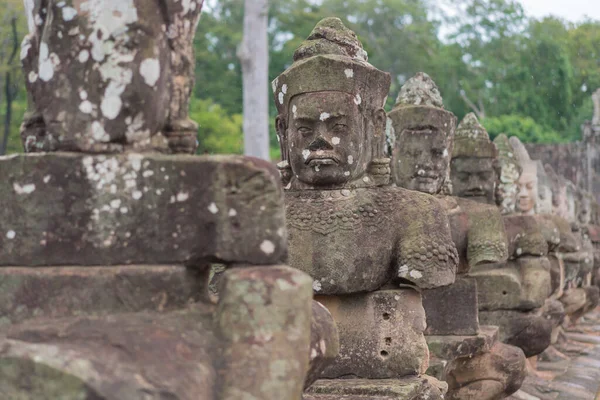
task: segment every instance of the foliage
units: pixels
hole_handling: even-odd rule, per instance
[[[565,141],[558,133],[539,124],[530,117],[523,117],[516,115],[505,115],[497,117],[487,117],[481,121],[483,125],[489,133],[491,139],[494,139],[498,134],[504,133],[509,136],[516,136],[524,142],[529,143],[555,143]]]
[[[214,154],[218,153],[241,154],[243,151],[242,114],[228,114],[223,107],[209,99],[205,100],[201,99],[192,99],[190,107],[190,117],[199,124],[199,128],[198,139],[199,143],[198,154]]]

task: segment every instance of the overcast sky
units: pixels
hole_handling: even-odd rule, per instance
[[[549,15],[557,16],[568,20],[574,22],[582,20],[586,16],[600,20],[600,0],[521,0],[525,10],[530,15],[536,17],[543,17]]]

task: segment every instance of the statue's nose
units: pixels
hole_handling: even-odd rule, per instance
[[[322,135],[319,135],[309,144],[308,149],[312,151],[323,150],[333,150],[333,148],[332,144],[327,141]]]

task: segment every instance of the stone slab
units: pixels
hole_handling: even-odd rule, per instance
[[[478,311],[477,284],[475,280],[463,277],[456,280],[454,284],[439,288],[422,291],[423,304],[426,314],[427,322],[426,335],[473,335],[477,334],[479,330]]]
[[[107,313],[134,312],[146,310],[166,311],[175,309],[207,297],[207,280],[206,273],[180,266],[105,266],[99,267],[8,267],[0,268],[0,326],[22,322],[27,319],[37,317],[60,317],[82,315],[99,315]]]
[[[488,352],[498,339],[498,327],[494,326],[481,326],[479,334],[470,336],[440,335],[426,335],[427,344],[431,355],[441,359],[450,360],[461,357],[472,357],[478,354]]]
[[[415,290],[407,288],[341,296],[318,296],[314,297],[329,310],[338,327],[340,348],[339,353],[333,364],[326,368],[321,377],[326,378],[351,377],[355,378],[384,379],[424,373],[427,368],[429,353],[423,333],[425,326],[425,315],[421,302],[421,295]]]
[[[0,210],[0,266],[114,265],[127,264],[199,264],[205,261],[220,261],[227,263],[275,264],[285,261],[287,254],[287,237],[281,184],[278,172],[270,163],[249,157],[233,156],[179,156],[128,154],[95,156],[73,153],[43,153],[0,157],[0,196],[3,205]]]
[[[376,400],[442,400],[446,387],[444,383],[430,377],[406,377],[399,379],[371,380],[369,379],[338,379],[334,380],[324,379],[318,381],[306,391],[303,397],[304,400],[361,400],[365,399]]]

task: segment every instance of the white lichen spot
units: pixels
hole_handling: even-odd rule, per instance
[[[269,240],[264,240],[261,244],[260,246],[260,250],[264,253],[268,255],[273,254],[275,250],[275,246],[274,243]]]
[[[348,164],[352,165],[354,163],[354,159],[352,155],[349,155],[347,158],[347,160]]]
[[[121,204],[121,200],[119,199],[115,199],[110,202],[110,206],[114,209],[115,209],[119,208]]]
[[[332,138],[332,142],[334,145],[338,145],[340,142],[340,138],[338,137],[334,137]]]
[[[319,280],[314,280],[313,283],[313,290],[316,292],[318,292],[322,290],[321,282],[317,281]]]
[[[423,276],[421,272],[416,270],[413,270],[409,272],[410,277],[411,277],[415,279],[419,279]]]
[[[79,53],[78,58],[78,59],[80,63],[84,63],[88,60],[90,55],[88,50],[83,50]]]
[[[13,183],[13,188],[16,193],[20,195],[25,194],[29,194],[36,190],[35,184],[31,183],[32,184],[26,184],[22,186],[17,183]]]
[[[86,100],[88,96],[87,91],[83,90],[80,90],[79,92],[79,96],[81,100]]]
[[[517,248],[516,253],[517,255],[521,255],[522,254],[522,250],[521,248]]]
[[[399,295],[395,295],[394,298],[397,302],[398,301],[400,300],[400,296]]]
[[[154,175],[154,171],[150,170],[145,170],[142,174],[142,176],[146,178]]]
[[[326,121],[330,116],[330,114],[326,112],[324,112],[320,114],[320,120],[322,121]]]
[[[180,192],[176,195],[176,199],[178,202],[182,202],[188,200],[189,196],[189,193],[185,192]]]
[[[356,105],[360,105],[362,103],[362,99],[360,95],[361,94],[357,94],[354,99],[354,101]]]
[[[139,71],[145,82],[149,86],[154,87],[160,76],[160,67],[159,60],[155,58],[149,58],[142,61],[139,68]]]
[[[142,197],[143,193],[141,191],[137,190],[132,192],[132,198],[136,200],[138,200]]]
[[[25,59],[26,58],[28,53],[31,48],[31,44],[28,40],[24,40],[24,41],[22,44],[20,52],[20,59],[21,61]]]
[[[54,74],[54,67],[52,62],[49,57],[49,51],[48,46],[44,41],[40,45],[38,71],[39,78],[44,81],[47,82],[53,78]]]
[[[292,189],[291,188],[291,182],[287,182],[289,183],[283,188],[286,190]]]
[[[448,154],[448,149],[446,149],[448,148],[444,149],[443,153],[443,157],[448,157],[449,153]]]
[[[128,213],[128,208],[126,207],[121,207],[120,210],[121,213],[124,214]]]
[[[51,177],[50,175],[46,175],[43,179],[44,184],[45,183],[48,183],[50,181]]]
[[[79,109],[82,113],[89,114],[93,111],[93,106],[91,102],[87,100],[85,100],[80,104]]]
[[[366,177],[363,177],[363,181],[366,183],[369,183],[370,180],[368,176],[364,176]]]
[[[317,172],[321,171],[320,170],[320,166],[319,165],[315,165],[314,167],[314,171]]]
[[[350,172],[349,171],[345,171],[344,174],[344,176],[350,176]]]
[[[283,84],[282,87],[282,93],[285,94],[287,93],[287,88],[288,88],[287,84]]]
[[[345,69],[344,72],[346,77],[349,78],[353,78],[354,75],[354,71],[351,69]]]
[[[308,160],[306,159],[308,158],[310,154],[310,150],[306,149],[302,151],[302,153],[304,160]]]
[[[408,273],[408,269],[409,271],[408,265],[404,264],[405,265],[400,266],[398,270],[398,275],[402,277],[406,276]]]
[[[228,213],[229,217],[233,217],[237,216],[237,211],[235,209],[231,208]]]
[[[94,121],[91,126],[92,134],[92,138],[96,140],[96,141],[107,142],[110,140],[110,136],[105,132],[104,128],[100,122],[96,121]]]
[[[297,119],[297,107],[298,106],[294,105],[292,107],[293,118],[296,119]]]
[[[283,104],[284,102],[284,93],[282,92],[281,91],[278,95],[278,99],[280,104]]]
[[[219,210],[217,206],[213,201],[208,207],[209,212],[211,212],[213,214],[217,214]]]
[[[28,75],[28,79],[30,83],[34,83],[37,80],[38,76],[36,72],[34,71],[30,71],[30,73]]]
[[[10,230],[6,233],[6,237],[11,240],[15,238],[16,236],[16,232],[14,230]]]
[[[64,7],[63,9],[62,7],[62,12],[63,20],[66,21],[70,21],[77,15],[77,11],[75,8],[69,7]]]
[[[318,356],[318,352],[314,348],[311,350],[311,354],[310,356],[311,360],[313,360]]]

